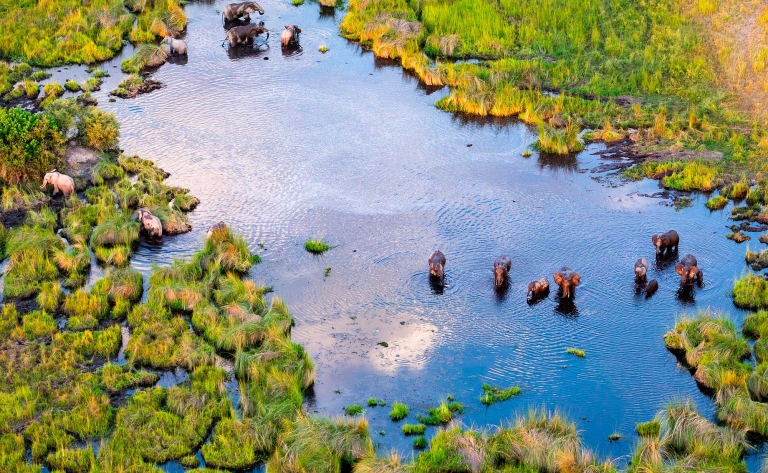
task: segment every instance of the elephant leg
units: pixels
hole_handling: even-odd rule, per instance
[[[56,195],[60,190],[57,184],[54,184],[54,191],[52,195]]]
[[[250,36],[246,38],[246,44],[253,44],[253,37],[250,37]]]

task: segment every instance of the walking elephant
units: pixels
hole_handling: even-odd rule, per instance
[[[227,31],[227,40],[231,48],[241,43],[252,44],[253,42],[253,38],[259,34],[266,33],[266,38],[268,41],[269,35],[269,31],[264,27],[263,22],[258,25],[245,25],[233,27]]]
[[[255,2],[242,2],[240,3],[233,3],[225,6],[222,12],[222,16],[223,22],[230,22],[241,18],[250,19],[250,14],[257,12],[261,15],[265,14],[263,8],[259,6],[259,4]]]
[[[162,237],[162,224],[159,218],[146,209],[141,208],[137,210],[136,215],[141,222],[143,231],[150,237]]]
[[[60,192],[66,197],[69,197],[75,190],[74,180],[70,176],[60,173],[55,169],[45,174],[41,188],[41,189],[45,188],[49,183],[54,187],[53,196]]]

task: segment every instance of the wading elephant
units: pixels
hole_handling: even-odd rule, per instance
[[[656,293],[659,287],[657,280],[653,279],[654,280],[649,281],[645,288],[645,290],[646,298],[650,298],[654,294]]]
[[[540,280],[532,281],[528,284],[527,299],[535,299],[541,297],[545,297],[549,292],[549,283],[547,277],[542,277]]]
[[[553,277],[556,284],[562,289],[562,297],[568,299],[573,297],[575,289],[575,287],[579,285],[581,276],[577,273],[573,272],[569,267],[562,267]]]
[[[676,273],[681,276],[680,287],[688,286],[692,286],[696,281],[699,285],[703,283],[703,273],[698,267],[696,258],[690,254],[686,254],[675,267]]]
[[[60,190],[64,196],[68,197],[75,192],[75,188],[73,179],[67,175],[60,173],[55,169],[45,174],[41,188],[41,189],[45,188],[50,183],[54,189],[53,194],[55,196]]]
[[[678,234],[675,230],[671,230],[661,235],[652,235],[652,242],[656,248],[656,253],[659,257],[669,253],[677,252],[680,238]]]
[[[261,15],[264,15],[264,10],[256,2],[244,2],[240,3],[233,3],[225,6],[222,12],[222,16],[223,22],[230,22],[236,19],[244,18],[249,19],[251,14],[257,12]]]
[[[298,36],[301,30],[297,25],[285,25],[285,29],[281,33],[281,43],[282,47],[287,47],[298,42]]]
[[[139,219],[146,234],[151,237],[162,237],[162,224],[159,218],[153,215],[149,210],[143,208],[137,209],[136,215]]]
[[[497,288],[501,287],[504,283],[508,276],[512,263],[509,257],[505,256],[501,256],[496,258],[494,262],[494,274],[495,284]]]
[[[187,53],[187,44],[182,40],[174,38],[171,36],[166,36],[161,42],[161,44],[168,44],[171,54],[186,55]]]
[[[444,278],[444,267],[446,263],[446,258],[444,254],[439,250],[435,250],[428,258],[430,276],[438,281],[442,282]]]
[[[266,39],[269,40],[269,31],[263,27],[263,22],[258,25],[246,25],[233,27],[227,31],[227,40],[231,48],[240,43],[252,44],[254,37],[262,33],[266,33]]]
[[[647,271],[649,266],[648,262],[645,258],[641,258],[636,261],[634,266],[635,280],[641,282],[646,280]]]

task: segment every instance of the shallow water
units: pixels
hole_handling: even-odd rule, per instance
[[[534,131],[519,123],[460,118],[438,111],[433,104],[446,91],[427,90],[397,66],[386,64],[336,35],[342,13],[322,15],[315,3],[294,7],[285,2],[266,0],[264,20],[272,32],[268,47],[241,47],[231,52],[219,45],[224,36],[219,14],[226,1],[187,4],[189,60],[163,66],[154,74],[166,87],[137,99],[106,102],[107,85],[97,94],[103,108],[116,114],[122,124],[121,146],[129,153],[152,159],[172,174],[169,183],[189,188],[203,203],[189,216],[194,229],[190,234],[165,239],[162,245],[142,245],[132,264],[143,271],[199,250],[207,228],[222,219],[244,235],[265,261],[251,272],[254,279],[269,285],[287,302],[297,322],[292,339],[308,348],[317,366],[317,382],[306,403],[309,411],[340,416],[343,407],[372,397],[407,402],[414,416],[451,394],[467,408],[460,421],[481,428],[497,425],[539,405],[561,410],[577,423],[587,444],[605,457],[626,459],[632,448],[634,424],[649,419],[672,399],[691,398],[705,415],[713,416],[713,405],[665,348],[662,337],[681,313],[705,309],[728,311],[738,324],[743,316],[728,297],[735,278],[747,271],[742,258],[746,247],[725,239],[728,210],[710,213],[699,195],[691,208],[676,212],[666,200],[642,196],[659,191],[655,182],[626,183],[593,170],[600,162],[595,145],[575,158],[521,157],[535,139]],[[692,297],[679,297],[674,262],[652,265],[649,277],[659,280],[660,290],[650,301],[635,293],[632,264],[641,256],[654,261],[650,236],[672,228],[682,235],[680,255],[695,254],[706,280]],[[583,275],[573,306],[558,303],[555,292],[536,305],[525,303],[527,281],[551,275],[564,264]],[[395,448],[410,456],[411,443],[388,418],[389,406],[366,410],[380,452]],[[486,408],[478,400],[483,383],[523,387],[520,397]],[[426,258],[437,247],[447,255],[446,287],[439,292],[429,284]],[[492,261],[502,253],[512,258],[511,282],[505,294],[493,289]],[[279,30],[287,23],[300,25],[302,50],[285,53],[279,49]],[[323,256],[312,256],[302,249],[305,239],[322,236],[335,247]],[[565,354],[567,346],[586,350],[585,360]],[[85,80],[82,69],[74,67],[63,72]],[[622,441],[607,442],[613,431],[625,435]],[[324,55],[317,50],[322,43],[331,49]]]

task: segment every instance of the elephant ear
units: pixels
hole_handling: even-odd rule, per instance
[[[692,278],[697,277],[700,271],[698,267],[694,266],[695,267],[691,267],[689,271],[689,276]]]
[[[675,268],[675,270],[677,274],[682,276],[683,274],[683,265],[679,263],[678,263]]]
[[[571,281],[574,286],[574,287],[579,285],[581,276],[577,273],[574,273],[571,278]]]
[[[653,235],[652,238],[652,242],[655,246],[659,240],[659,237],[657,235]]]
[[[557,272],[559,273],[555,273],[553,276],[555,282],[558,286],[562,286],[564,279],[561,273]]]
[[[288,30],[291,28],[291,25],[285,25],[285,29]]]

